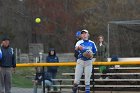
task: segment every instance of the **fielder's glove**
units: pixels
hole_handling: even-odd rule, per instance
[[[86,50],[83,54],[84,57],[89,58],[93,58],[93,52],[90,50]]]

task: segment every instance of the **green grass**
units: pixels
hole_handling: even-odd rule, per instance
[[[18,87],[29,88],[33,86],[32,80],[33,78],[33,74],[35,73],[33,68],[29,67],[24,68],[26,67],[22,68],[24,67],[20,68],[18,68],[16,69],[16,73],[13,73],[12,83],[14,87]]]
[[[31,88],[33,85],[32,81],[34,78],[35,71],[34,67],[17,67],[16,69],[16,73],[13,73],[12,84],[14,87],[29,88]],[[62,73],[74,72],[74,67],[59,67],[58,69],[57,78],[72,78],[69,76],[62,76]],[[68,82],[63,82],[66,83]]]

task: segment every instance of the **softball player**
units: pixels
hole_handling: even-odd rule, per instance
[[[78,85],[80,81],[80,79],[84,71],[85,77],[85,93],[90,93],[90,79],[92,71],[92,60],[93,56],[96,52],[97,50],[96,46],[94,42],[88,39],[89,38],[89,34],[87,30],[82,30],[81,33],[82,40],[80,40],[76,43],[75,48],[76,51],[80,51],[79,52],[78,58],[75,71],[75,76],[73,88],[72,87],[73,93],[76,93],[77,91]]]

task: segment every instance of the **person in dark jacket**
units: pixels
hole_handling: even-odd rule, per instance
[[[0,93],[11,93],[11,85],[12,71],[10,70],[13,70],[15,72],[16,63],[13,49],[14,48],[10,47],[10,42],[9,38],[3,38],[2,41],[0,49]]]
[[[81,31],[77,31],[76,34],[76,40],[75,45],[80,39],[81,41]],[[74,52],[74,56],[76,60],[77,61],[79,53],[80,52],[75,50]]]
[[[35,77],[33,81],[34,84],[34,88],[33,93],[37,93],[37,91],[38,85],[42,85],[43,88],[43,69],[42,71],[41,67],[36,67],[36,73]],[[52,84],[52,79],[50,73],[46,72],[44,72],[45,86],[45,87],[49,88],[48,89],[49,92]]]
[[[50,63],[54,63],[54,62],[58,63],[59,61],[58,57],[56,55],[55,49],[54,48],[50,48],[48,54],[47,59],[46,57],[46,62]],[[53,80],[54,79],[55,79],[57,74],[58,67],[56,66],[50,66],[52,67],[47,67],[47,73],[48,71],[51,75]],[[55,87],[52,88],[54,89],[52,90],[57,91],[57,88]],[[53,85],[55,85],[55,82],[53,81]]]

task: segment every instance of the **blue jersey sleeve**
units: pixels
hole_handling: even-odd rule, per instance
[[[80,46],[79,45],[83,47],[83,49],[82,50],[78,50],[79,52],[78,58],[79,58],[85,61],[86,60],[91,60],[91,58],[87,58],[83,56],[83,53],[88,50],[91,50],[95,56],[97,50],[96,46],[94,42],[90,40],[81,40],[77,42],[75,46],[76,47]]]
[[[97,51],[97,48],[94,42],[93,41],[93,45],[92,50],[94,54],[95,55]]]

